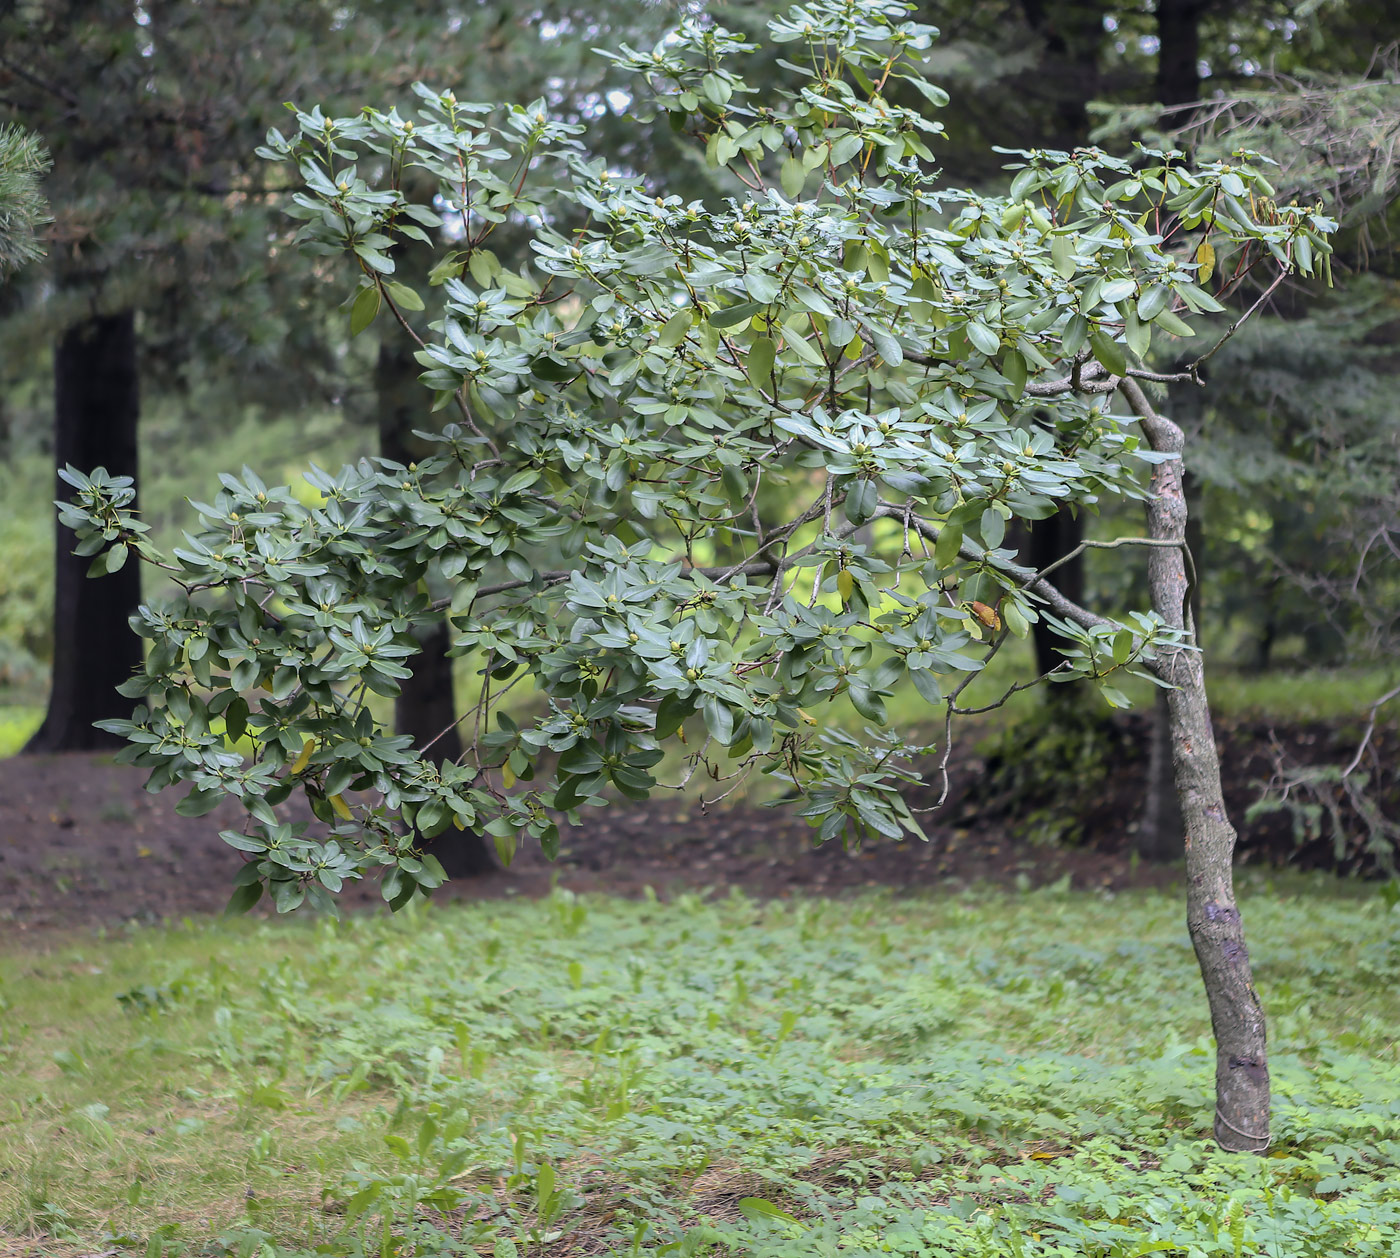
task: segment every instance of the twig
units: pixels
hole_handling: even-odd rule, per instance
[[[1354,756],[1342,774],[1343,779],[1348,778],[1358,767],[1374,733],[1379,709],[1385,704],[1400,694],[1400,685],[1397,685],[1380,697],[1371,705],[1367,725]]]

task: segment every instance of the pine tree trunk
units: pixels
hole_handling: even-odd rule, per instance
[[[81,751],[125,745],[122,738],[93,728],[98,720],[130,717],[133,704],[115,691],[142,664],[141,644],[127,623],[140,601],[139,563],[129,562],[116,573],[91,580],[86,575],[91,559],[72,555],[75,537],[70,529],[56,524],[55,584],[52,683],[45,720],[24,750],[28,752]],[[65,330],[55,350],[55,463],[60,469],[70,464],[83,472],[104,466],[110,473],[136,477],[139,398],[134,312],[128,310],[114,315],[94,316]],[[58,498],[72,493],[70,486],[56,480]]]
[[[396,731],[413,736],[414,746],[428,748],[427,756],[438,765],[459,759],[463,749],[455,718],[460,715],[454,702],[453,661],[448,656],[451,638],[450,629],[445,617],[421,635],[422,653],[403,662],[412,669],[412,677],[403,680],[395,705]],[[417,448],[413,429],[426,427],[430,421],[427,403],[430,396],[417,379],[420,369],[411,355],[411,347],[399,340],[381,345],[375,371],[380,451],[382,457],[406,465],[427,452]],[[473,878],[492,872],[496,867],[486,837],[473,832],[462,832],[450,827],[426,844],[450,878]]]
[[[1207,993],[1217,1048],[1215,1138],[1229,1151],[1262,1152],[1269,1143],[1270,1092],[1264,1011],[1253,984],[1240,913],[1233,894],[1232,861],[1236,835],[1225,811],[1218,759],[1205,688],[1203,661],[1198,650],[1163,651],[1155,669],[1173,687],[1167,694],[1174,773],[1186,832],[1187,922]],[[1176,423],[1156,414],[1137,382],[1127,379],[1122,386],[1154,451],[1178,456],[1156,465],[1147,510],[1149,535],[1177,545],[1149,550],[1149,575],[1154,609],[1172,627],[1185,627],[1188,580],[1183,548],[1187,521],[1181,458],[1185,438]]]
[[[1186,105],[1198,100],[1200,91],[1200,49],[1199,28],[1200,18],[1208,5],[1206,0],[1157,0],[1155,12],[1158,41],[1157,99],[1163,104],[1170,106]],[[1189,120],[1190,110],[1175,109],[1167,116],[1167,126],[1180,126]]]
[[[1171,715],[1167,692],[1159,690],[1150,718],[1148,777],[1142,815],[1139,822],[1136,850],[1143,859],[1155,862],[1168,862],[1180,859],[1185,851],[1184,824],[1174,778],[1171,745]]]
[[[1082,604],[1084,591],[1084,567],[1082,554],[1060,564],[1083,540],[1084,528],[1082,518],[1075,515],[1065,506],[1053,515],[1030,522],[1027,561],[1031,568],[1042,571],[1053,564],[1058,564],[1050,578],[1060,591],[1074,603]],[[1061,650],[1062,640],[1041,619],[1031,627],[1037,674],[1047,674],[1064,660]],[[1057,698],[1077,697],[1082,688],[1076,683],[1051,686],[1050,694]]]

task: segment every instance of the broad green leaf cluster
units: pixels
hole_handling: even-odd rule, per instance
[[[82,499],[64,518],[116,565],[129,545],[166,567],[186,595],[135,620],[152,649],[129,693],[143,704],[120,728],[158,786],[187,782],[195,810],[233,793],[248,805],[242,904],[268,886],[284,909],[379,864],[395,906],[440,880],[395,819],[430,837],[450,824],[489,830],[507,857],[522,836],[557,844],[557,819],[612,793],[645,798],[668,740],[684,741],[690,772],[725,780],[760,770],[791,782],[820,838],[920,833],[896,788],[917,748],[883,729],[886,696],[908,684],[953,720],[963,688],[1008,637],[1047,617],[1070,651],[1051,681],[1093,678],[1116,703],[1115,673],[1149,674],[1157,650],[1184,642],[1146,611],[1118,622],[1070,604],[1015,560],[1014,523],[1146,494],[1143,471],[1160,458],[1112,405],[1121,380],[1153,377],[1154,346],[1225,310],[1218,297],[1252,273],[1312,272],[1326,262],[1328,220],[1271,202],[1269,182],[1246,156],[1193,170],[1179,154],[1143,149],[1124,160],[1095,151],[1016,153],[1005,197],[945,189],[932,165],[943,93],[921,76],[920,57],[937,33],[888,0],[820,0],[768,25],[783,78],[760,87],[743,76],[754,46],[703,18],[689,18],[652,50],[606,53],[638,78],[638,103],[692,139],[733,195],[701,202],[668,194],[664,173],[610,169],[542,99],[521,107],[471,103],[420,85],[418,113],[298,114],[291,134],[270,133],[262,155],[298,170],[299,246],[359,276],[347,302],[351,327],[417,338],[423,380],[445,415],[434,457],[406,466],[376,459],[313,480],[324,501],[310,507],[252,475],[227,476],[182,549],[157,557],[104,477],[73,475]],[[391,695],[412,666],[413,628],[450,616],[455,650],[483,659],[481,695],[460,721],[470,746],[461,763],[437,769],[375,719],[367,695]],[[434,245],[441,255],[426,289],[398,278],[394,251],[402,240]],[[331,832],[328,840],[283,827],[275,807],[301,788]],[[545,717],[518,728],[499,703],[524,678],[549,699]],[[862,740],[823,731],[823,705],[848,702],[870,724]],[[528,232],[532,261],[508,268],[491,246],[494,232]],[[407,174],[437,181],[431,208],[403,191]],[[251,759],[225,738],[250,739]]]

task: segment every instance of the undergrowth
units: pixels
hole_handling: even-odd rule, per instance
[[[151,1255],[754,1255],[1220,1255],[1400,1254],[1400,1054],[1400,914],[1389,898],[1320,881],[1291,881],[1287,895],[1258,882],[1243,904],[1273,1035],[1276,1143],[1263,1159],[1221,1155],[1207,1139],[1214,1056],[1180,904],[1164,896],[1062,894],[768,903],[684,896],[670,903],[574,899],[425,908],[396,918],[192,924],[97,937],[77,948],[10,950],[0,972],[0,1253],[54,1257],[112,1251]]]

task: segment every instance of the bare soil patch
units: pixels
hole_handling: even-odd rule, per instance
[[[1006,816],[992,816],[978,801],[984,766],[974,759],[961,764],[946,807],[928,819],[929,842],[879,843],[848,852],[835,843],[813,848],[810,828],[787,810],[739,805],[706,808],[693,801],[670,798],[584,811],[584,825],[565,834],[558,862],[550,865],[537,850],[522,848],[509,870],[449,884],[440,894],[459,899],[545,895],[552,886],[629,895],[738,888],[758,897],[845,893],[871,887],[955,891],[981,883],[1027,888],[1065,881],[1082,889],[1165,885],[1180,877],[1179,868],[1153,866],[1133,860],[1131,849],[1146,768],[1144,719],[1128,718],[1119,725],[1117,762],[1085,819],[1085,843],[1072,848],[1007,838],[1017,828]],[[98,754],[17,756],[0,762],[0,937],[127,921],[150,922],[221,911],[242,857],[218,838],[218,830],[236,825],[243,815],[232,802],[199,819],[175,813],[176,793],[151,795],[142,788],[145,774]],[[1345,760],[1355,745],[1349,730],[1321,725],[1281,729],[1255,723],[1222,728],[1220,738],[1228,803],[1241,834],[1240,857],[1257,862],[1328,866],[1333,844],[1326,838],[1296,847],[1290,817],[1274,813],[1245,825],[1244,815],[1281,750],[1297,761]],[[346,889],[350,908],[382,905],[377,884],[367,881]],[[1378,731],[1378,753],[1395,764],[1400,742],[1394,731]],[[910,801],[927,805],[935,794],[932,782]]]

